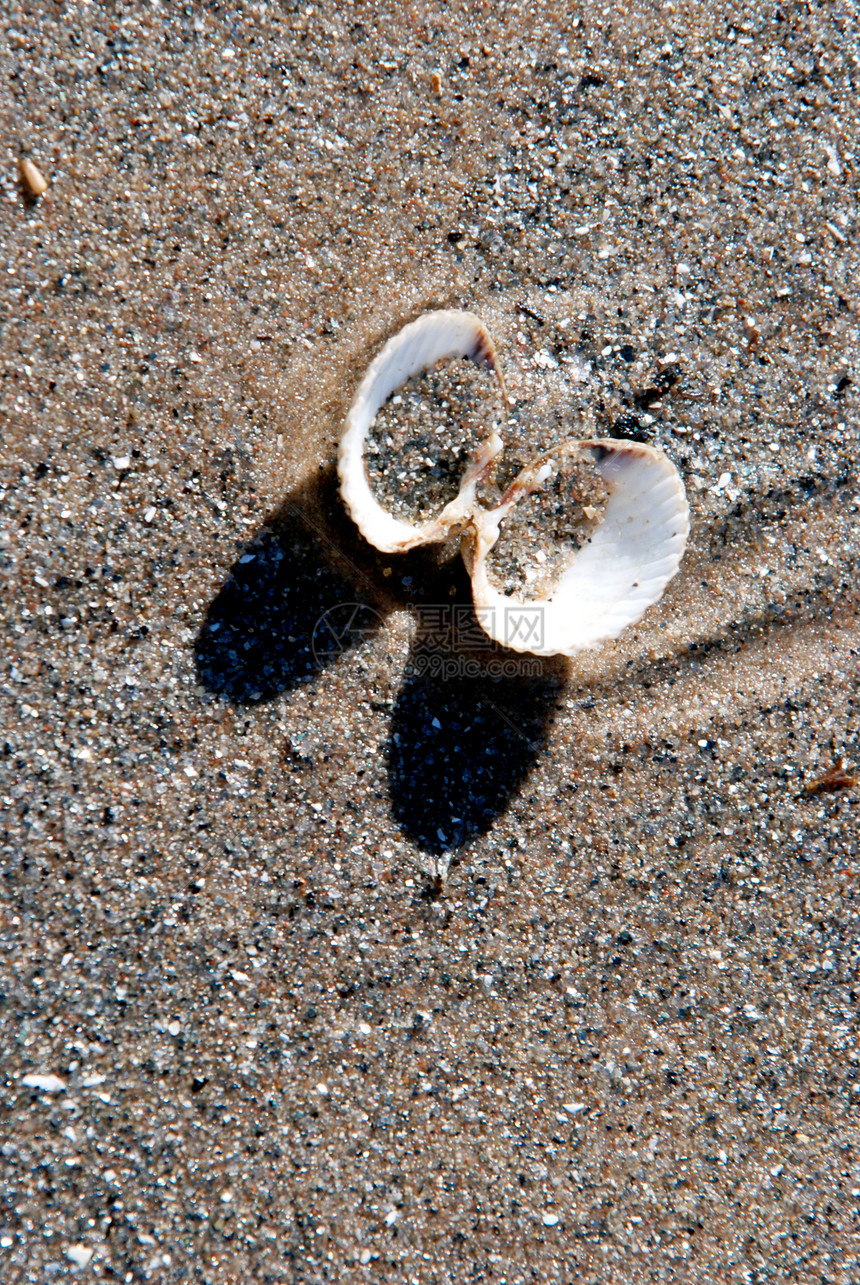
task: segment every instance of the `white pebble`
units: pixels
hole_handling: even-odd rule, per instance
[[[65,1088],[65,1081],[55,1075],[49,1074],[44,1075],[40,1074],[28,1074],[22,1078],[22,1082],[25,1086],[38,1089],[44,1092],[51,1093],[59,1092]]]
[[[827,171],[835,177],[839,177],[842,172],[835,146],[827,143],[822,143],[822,147],[828,158]]]
[[[91,1248],[82,1244],[76,1244],[67,1248],[66,1255],[77,1267],[82,1268],[88,1265],[95,1251]]]

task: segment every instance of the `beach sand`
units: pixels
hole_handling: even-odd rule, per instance
[[[860,1276],[857,999],[860,712],[857,621],[860,245],[857,11],[839,4],[534,6],[45,4],[2,15],[2,506],[3,1095],[0,1278],[8,1284],[73,1278],[163,1282],[630,1282],[856,1282]],[[535,661],[437,639],[468,614],[468,581],[454,549],[390,558],[366,547],[342,509],[333,468],[342,421],[367,361],[407,321],[434,307],[471,308],[490,326],[515,404],[507,436],[543,450],[563,436],[635,436],[665,450],[683,474],[693,519],[686,559],[661,602],[618,640],[569,660]],[[25,156],[49,183],[34,200],[18,177]]]

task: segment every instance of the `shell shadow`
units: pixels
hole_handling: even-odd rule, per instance
[[[269,701],[312,678],[350,649],[373,636],[391,610],[409,605],[417,612],[419,628],[395,706],[385,752],[393,817],[407,837],[432,855],[449,854],[488,829],[531,770],[546,738],[565,671],[564,663],[520,655],[490,644],[475,618],[468,579],[455,546],[437,546],[392,558],[378,553],[363,540],[341,506],[334,469],[328,468],[291,493],[233,565],[227,580],[210,605],[194,645],[197,682],[209,693],[243,706]]]
[[[211,693],[241,704],[254,704],[271,699],[314,676],[345,651],[375,633],[389,607],[375,555],[339,510],[333,467],[293,491],[236,561],[225,584],[210,605],[194,646],[197,682]]]
[[[393,814],[404,833],[420,848],[435,856],[448,855],[487,830],[528,775],[546,741],[567,671],[564,659],[521,656],[500,647],[488,646],[474,613],[464,570],[459,566],[456,600],[419,605],[419,632],[407,663],[405,680],[397,698],[385,752]]]

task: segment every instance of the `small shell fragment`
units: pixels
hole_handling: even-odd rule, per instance
[[[42,173],[28,157],[21,157],[19,163],[21,178],[28,195],[33,199],[38,198],[47,190],[48,182]]]
[[[339,449],[338,468],[343,499],[363,537],[382,552],[400,552],[445,539],[455,527],[460,532],[462,556],[471,575],[476,618],[490,638],[514,650],[541,655],[569,655],[616,636],[658,600],[679,567],[689,531],[689,512],[682,479],[667,455],[647,445],[619,439],[562,441],[524,467],[494,508],[485,507],[476,494],[504,445],[493,431],[474,450],[464,468],[458,494],[431,520],[415,524],[394,517],[373,495],[364,461],[369,430],[387,398],[414,375],[447,357],[465,357],[491,367],[505,396],[503,378],[491,337],[481,321],[471,313],[445,310],[426,314],[403,329],[387,343],[368,368],[348,414]],[[499,558],[498,552],[513,541],[516,553]]]

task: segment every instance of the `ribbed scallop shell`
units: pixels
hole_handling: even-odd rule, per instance
[[[681,478],[671,461],[661,452],[646,445],[612,439],[590,441],[568,440],[524,469],[497,510],[473,513],[473,548],[465,551],[471,567],[473,597],[479,620],[490,636],[513,649],[543,655],[570,654],[616,636],[657,601],[678,569],[689,531],[688,507]],[[543,485],[561,456],[574,453],[594,465],[607,489],[605,507],[587,542],[562,563],[542,597],[525,599],[505,595],[492,585],[488,572],[488,556],[498,540],[507,515],[521,498]]]

